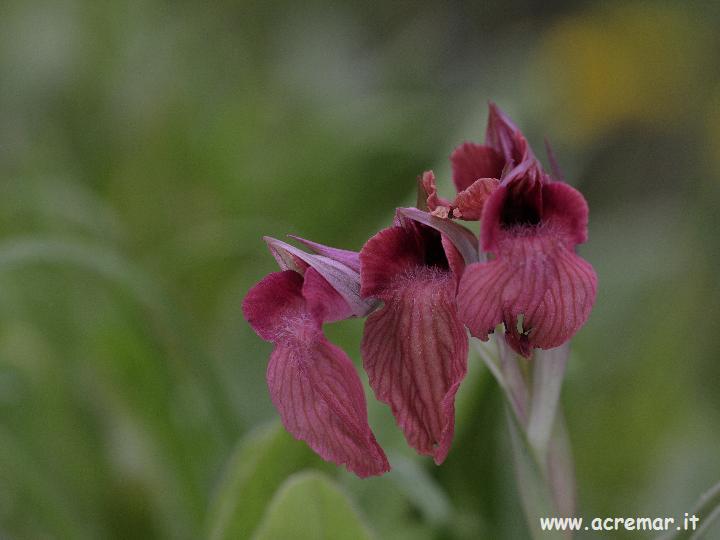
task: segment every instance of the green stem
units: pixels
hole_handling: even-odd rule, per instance
[[[662,536],[662,540],[673,540],[696,539],[702,538],[703,535],[720,515],[720,483],[718,483],[700,497],[690,514],[699,517],[699,526],[697,530],[679,531],[674,531]]]

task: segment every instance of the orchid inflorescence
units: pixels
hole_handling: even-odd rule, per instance
[[[343,465],[360,477],[383,474],[391,469],[386,456],[369,427],[366,401],[360,378],[346,353],[326,339],[322,327],[326,323],[367,315],[361,347],[363,365],[376,398],[389,406],[409,445],[439,464],[445,460],[453,438],[456,393],[467,372],[468,334],[485,341],[502,324],[506,343],[522,357],[531,358],[534,348],[551,349],[566,343],[586,322],[596,296],[597,277],[591,265],[576,254],[575,247],[587,239],[588,205],[581,194],[554,175],[545,172],[520,131],[498,107],[491,103],[485,145],[465,142],[451,154],[452,178],[458,193],[452,202],[438,196],[433,172],[425,172],[418,180],[420,194],[418,208],[398,208],[392,225],[369,238],[359,253],[327,246],[296,237],[313,254],[271,237],[265,239],[282,271],[269,274],[249,291],[243,303],[243,313],[258,336],[274,344],[266,374],[271,397],[288,431],[305,442],[324,459]],[[480,221],[480,240],[457,220]]]

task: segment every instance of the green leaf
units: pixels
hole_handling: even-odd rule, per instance
[[[288,475],[308,467],[329,468],[329,466],[314,454],[303,442],[293,439],[283,428],[279,421],[253,431],[242,441],[231,457],[209,507],[206,524],[207,538],[214,540],[248,538],[256,528],[262,517],[265,508],[275,492]]]
[[[262,522],[253,538],[255,540],[285,540],[291,538],[295,540],[369,540],[371,536],[348,497],[333,483],[325,476],[316,472],[303,472],[289,478],[278,491],[267,509]]]
[[[426,520],[433,525],[443,524],[447,523],[452,512],[451,503],[447,495],[437,481],[423,468],[415,461],[400,455],[392,455],[393,470],[387,476],[415,506],[419,509]]]

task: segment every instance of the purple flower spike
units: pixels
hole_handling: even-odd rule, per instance
[[[461,318],[474,336],[486,341],[497,324],[504,323],[508,343],[519,354],[529,358],[533,348],[549,349],[566,343],[587,320],[596,296],[597,278],[592,266],[575,253],[575,246],[587,240],[588,207],[582,195],[565,183],[552,181],[533,163],[526,161],[509,173],[485,203],[481,233],[482,248],[495,256],[490,262],[474,264],[467,267],[460,283],[458,301]]]
[[[383,299],[384,307],[370,315],[365,324],[362,348],[364,366],[376,397],[389,405],[409,444],[420,453],[432,456],[438,465],[447,457],[454,432],[454,405],[455,395],[467,369],[468,340],[466,332],[458,316],[455,298],[458,276],[465,264],[465,259],[446,236],[429,226],[410,219],[405,215],[392,227],[382,230],[367,242],[360,253],[362,296]]]
[[[385,473],[391,469],[385,454],[377,442],[368,424],[367,407],[362,385],[351,361],[343,351],[328,341],[322,331],[322,323],[345,319],[353,315],[350,305],[311,265],[304,268],[304,276],[292,269],[270,274],[250,290],[243,303],[243,314],[257,334],[274,345],[266,375],[272,401],[280,413],[283,424],[292,435],[304,441],[325,460],[344,465],[361,478]]]

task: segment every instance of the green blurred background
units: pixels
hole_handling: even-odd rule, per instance
[[[476,357],[459,397],[456,442],[441,468],[409,451],[386,408],[368,396],[371,424],[396,469],[385,477],[363,480],[323,464],[279,429],[263,378],[270,346],[256,337],[242,318],[240,304],[249,286],[276,268],[260,237],[293,234],[354,249],[392,218],[393,208],[413,202],[416,174],[433,167],[450,196],[448,154],[458,142],[483,139],[488,98],[511,114],[540,155],[544,136],[550,140],[569,181],[583,191],[591,207],[590,240],[580,251],[599,272],[599,295],[591,319],[575,339],[563,397],[577,468],[580,516],[682,515],[702,492],[720,479],[720,289],[716,269],[720,263],[720,2],[540,2],[517,0],[470,3],[285,1],[248,2],[3,0],[0,9],[0,538],[246,538],[256,529],[272,495],[288,475],[307,468],[323,470],[339,484],[374,535],[383,539],[525,538],[498,389]],[[329,336],[359,362],[360,320],[329,327]],[[613,533],[615,538],[648,536],[638,533]]]

